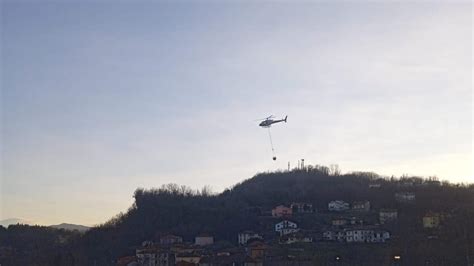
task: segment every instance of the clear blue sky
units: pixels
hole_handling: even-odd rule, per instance
[[[1,90],[2,134],[1,219],[17,217],[43,224],[66,222],[88,224],[99,223],[128,208],[133,201],[132,194],[137,187],[153,187],[172,182],[198,188],[208,184],[217,192],[259,172],[286,167],[289,160],[295,166],[298,159],[305,158],[307,164],[339,164],[344,172],[355,170],[374,171],[384,175],[410,174],[437,177],[455,182],[472,182],[472,4],[468,2],[414,3],[410,1],[389,4],[356,2],[270,3],[252,4],[248,2],[219,3],[82,1],[54,2],[2,1],[2,33]],[[273,163],[267,132],[252,121],[270,114],[289,116],[288,124],[275,126],[272,131],[278,160]]]

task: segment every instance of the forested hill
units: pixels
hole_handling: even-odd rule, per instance
[[[372,172],[357,172],[341,175],[332,171],[328,168],[323,166],[316,166],[303,170],[296,170],[285,172],[262,173],[235,186],[231,189],[224,191],[220,196],[224,198],[231,197],[235,200],[243,201],[252,206],[260,206],[268,209],[278,204],[287,204],[293,202],[309,201],[319,209],[327,209],[327,203],[332,200],[338,199],[350,202],[362,200],[370,200],[373,208],[382,207],[396,207],[397,203],[394,198],[395,192],[407,191],[416,193],[417,205],[421,208],[426,207],[435,210],[448,210],[455,205],[460,207],[474,204],[474,185],[463,185],[440,182],[435,178],[426,178],[405,176],[400,178],[390,177],[382,177]],[[369,186],[379,184],[380,188],[374,189]]]
[[[214,194],[205,188],[199,191],[173,184],[165,185],[160,188],[144,189],[139,187],[134,194],[135,202],[126,212],[118,215],[102,225],[92,228],[83,234],[64,243],[62,248],[54,254],[43,254],[35,251],[36,260],[42,254],[45,265],[52,265],[51,259],[74,261],[74,265],[110,265],[119,257],[134,254],[136,247],[146,240],[156,241],[161,236],[167,234],[179,235],[186,241],[192,241],[196,235],[204,233],[213,235],[216,242],[224,246],[235,244],[238,233],[244,230],[263,231],[262,217],[269,217],[272,208],[281,204],[289,205],[293,202],[310,202],[317,211],[326,212],[329,200],[342,200],[349,202],[366,200],[370,201],[371,209],[392,208],[400,210],[414,221],[431,211],[449,214],[450,219],[467,223],[470,230],[474,230],[469,223],[473,219],[474,201],[474,185],[458,185],[415,177],[384,178],[372,173],[360,172],[340,175],[338,170],[322,166],[316,166],[281,172],[261,173],[230,188],[219,194]],[[394,194],[403,191],[416,193],[416,204],[407,205],[396,201]],[[9,243],[7,239],[13,239],[9,230],[0,230],[0,247],[11,247],[15,250],[21,250],[17,243]],[[28,256],[23,255],[21,262],[28,264]]]
[[[135,203],[127,212],[116,217],[105,224],[86,233],[84,240],[88,248],[86,253],[98,258],[104,254],[109,254],[109,259],[133,252],[130,247],[138,245],[145,240],[157,240],[160,235],[169,233],[181,236],[188,241],[192,241],[195,236],[201,233],[212,234],[217,241],[235,242],[238,232],[245,230],[258,230],[260,225],[259,217],[269,215],[272,208],[280,204],[289,204],[293,202],[309,202],[318,210],[327,210],[328,201],[339,199],[351,202],[358,200],[370,200],[373,209],[384,208],[397,208],[400,203],[395,202],[394,193],[398,191],[416,192],[416,204],[409,210],[421,217],[428,211],[474,210],[474,185],[462,186],[414,177],[392,178],[383,178],[373,173],[354,173],[341,175],[327,167],[316,166],[298,170],[281,172],[261,173],[230,188],[217,195],[211,193],[207,190],[195,191],[185,186],[170,184],[157,189],[137,189],[134,193]],[[369,184],[380,184],[379,188],[370,188]]]

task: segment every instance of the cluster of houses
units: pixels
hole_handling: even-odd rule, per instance
[[[357,227],[342,229],[331,230],[327,230],[323,232],[323,239],[329,241],[335,241],[351,243],[381,243],[385,242],[390,239],[390,233],[377,227],[373,226],[374,227]]]
[[[122,266],[164,266],[179,265],[183,266],[192,265],[208,266],[219,265],[262,266],[264,258],[269,247],[262,240],[260,236],[249,231],[238,235],[241,246],[222,249],[216,251],[214,247],[214,238],[209,235],[200,235],[195,237],[194,243],[183,242],[181,237],[173,235],[165,235],[160,238],[159,243],[155,243],[150,241],[144,241],[140,247],[136,248],[135,256],[128,256],[117,259],[117,265]]]
[[[248,230],[237,233],[237,245],[227,249],[215,250],[214,236],[206,234],[197,235],[192,243],[185,243],[182,237],[169,234],[161,236],[158,243],[146,241],[137,249],[135,255],[119,259],[118,265],[128,266],[147,265],[231,265],[254,266],[262,265],[265,260],[271,257],[271,250],[277,246],[299,243],[325,242],[330,243],[371,243],[376,244],[384,243],[390,240],[392,234],[383,227],[394,222],[400,217],[397,209],[383,208],[376,212],[371,209],[370,201],[356,201],[351,204],[342,200],[335,200],[328,203],[326,217],[331,217],[330,222],[320,227],[320,230],[303,229],[298,226],[298,217],[311,214],[315,217],[319,215],[310,203],[293,203],[289,205],[280,205],[273,208],[271,212],[271,218],[267,219],[268,223],[272,223],[272,231],[258,232]],[[440,215],[429,211],[422,219],[423,227],[430,229],[437,228],[440,224]],[[395,199],[400,202],[410,202],[415,200],[415,194],[408,192],[400,192],[395,194]],[[368,215],[373,216],[378,214],[375,222],[365,222],[363,218]]]
[[[350,204],[341,200],[336,200],[328,203],[328,210],[331,211],[338,211],[336,212],[346,211],[351,209]],[[352,205],[352,210],[357,211],[362,211],[366,212],[370,211],[370,202],[368,201],[355,201]]]
[[[348,218],[338,218],[332,219],[332,227],[327,229],[323,233],[323,240],[328,241],[334,241],[350,243],[383,243],[390,239],[390,232],[386,230],[379,228],[379,224],[371,225],[364,225],[364,221],[362,219],[355,217]],[[328,210],[334,212],[342,212],[350,210],[357,212],[368,212],[372,209],[369,201],[356,201],[350,204],[341,200],[336,200],[328,203]],[[398,214],[397,210],[389,210],[383,209],[379,211],[379,220],[380,224],[388,223],[397,219]]]

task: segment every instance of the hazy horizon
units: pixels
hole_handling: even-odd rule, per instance
[[[26,217],[3,217],[0,221],[2,222],[10,220],[16,220],[12,224],[20,223],[21,224],[49,226],[61,224],[71,224],[82,225],[91,227],[99,225],[108,221],[116,215],[122,212],[126,212],[126,209],[132,205],[133,202],[130,202],[130,205],[125,209],[119,211],[114,215],[110,217],[106,217],[105,220],[100,221],[93,223],[85,224],[72,221],[61,221],[54,223],[43,223],[32,220],[24,219]],[[213,189],[209,184],[202,187],[191,187],[191,189],[200,190],[204,187]],[[154,188],[158,188],[164,185],[170,184],[171,183],[164,183],[159,185],[145,188],[146,189]],[[216,194],[222,193],[224,189],[231,188],[233,185],[225,188],[219,191],[212,190],[212,193],[218,193]],[[468,182],[458,182],[453,184],[463,184],[465,185],[470,184],[474,184],[474,183],[470,181]],[[446,181],[450,180],[443,179],[436,176],[441,182]],[[356,171],[349,171],[347,172],[341,172],[341,174],[347,174],[351,172],[358,172]],[[379,175],[383,178],[391,177],[392,176],[386,175]],[[246,179],[254,177],[257,173],[249,178],[244,178],[238,182],[243,181]],[[284,171],[287,169],[275,169],[275,171]],[[415,176],[424,178],[429,179],[429,177],[425,176]],[[404,176],[393,176],[399,178]],[[177,184],[180,185],[187,185],[185,184]],[[340,167],[339,165],[336,166]],[[177,183],[172,183],[173,184]]]
[[[372,171],[385,176],[396,175],[436,176],[442,181],[473,183],[472,158],[472,2],[398,3],[352,2],[276,3],[203,3],[72,1],[67,3],[2,1],[2,35],[1,146],[0,219],[20,218],[41,224],[71,223],[89,225],[101,223],[129,207],[133,201],[132,194],[137,187],[156,187],[169,182],[200,188],[208,184],[218,192],[259,172],[286,168],[289,160],[293,168],[302,157],[307,164],[338,164],[343,171]],[[255,120],[272,114],[280,118],[288,114],[288,123],[275,125],[272,130],[278,161],[273,162],[267,130],[260,128]]]

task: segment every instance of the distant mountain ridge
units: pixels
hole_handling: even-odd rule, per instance
[[[62,229],[69,230],[73,231],[76,230],[80,232],[84,232],[90,229],[90,227],[82,225],[73,224],[65,223],[60,223],[62,224],[54,225],[53,225],[48,226],[54,228],[58,229]]]
[[[90,229],[90,227],[82,225],[72,224],[66,223],[62,223],[60,224],[54,225],[50,225],[49,227],[57,229],[63,229],[72,231],[76,230],[80,232],[84,232]],[[7,227],[10,225],[22,224],[29,225],[35,225],[35,223],[24,219],[18,218],[7,218],[9,219],[0,220],[0,226]]]
[[[31,225],[35,224],[33,222],[18,218],[7,218],[9,219],[0,220],[0,225],[4,227],[8,227],[9,225],[16,224],[26,224]]]

